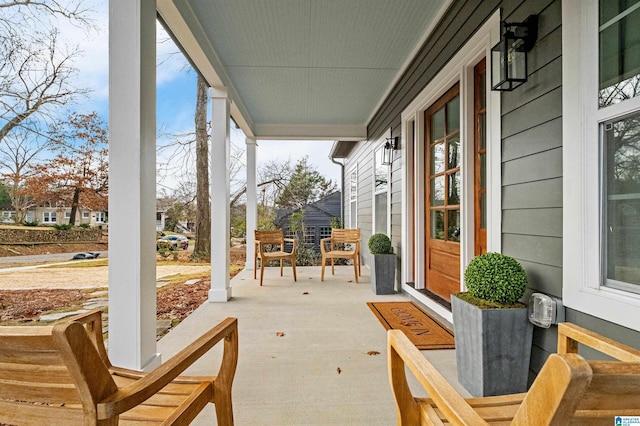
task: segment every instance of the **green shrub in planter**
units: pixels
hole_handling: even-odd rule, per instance
[[[527,286],[527,279],[525,270],[515,258],[498,253],[485,253],[476,257],[470,262],[465,271],[464,277],[468,292],[474,297],[496,303],[508,305],[516,303],[523,295]]]
[[[380,233],[376,233],[371,236],[368,242],[368,247],[371,254],[393,254],[393,249],[389,237],[384,234]]]

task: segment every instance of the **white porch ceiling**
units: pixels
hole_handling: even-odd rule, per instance
[[[158,12],[165,24],[191,60],[212,86],[226,86],[232,103],[232,114],[247,135],[262,139],[315,139],[366,140],[366,125],[451,1],[444,0],[157,0]]]

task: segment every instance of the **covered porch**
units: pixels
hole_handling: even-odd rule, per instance
[[[110,355],[114,364],[137,369],[151,370],[162,363],[163,356],[154,340],[154,307],[155,149],[155,110],[156,20],[160,21],[210,88],[211,120],[209,161],[211,206],[197,206],[211,209],[212,225],[210,302],[238,302],[229,283],[229,151],[231,118],[246,135],[247,159],[247,240],[251,241],[257,225],[256,174],[257,147],[261,140],[325,140],[359,142],[369,140],[369,125],[412,61],[414,56],[451,4],[450,0],[426,2],[418,0],[367,2],[335,2],[291,1],[248,2],[160,0],[120,1],[109,3],[110,49],[109,57],[110,221],[109,307]],[[248,244],[247,259],[253,259],[253,244]],[[385,126],[395,126],[399,130],[398,123],[385,119]]]
[[[327,273],[324,283],[320,281],[320,267],[298,267],[298,281],[294,283],[291,274],[280,277],[277,268],[267,268],[263,287],[254,281],[252,271],[245,269],[230,281],[234,299],[226,304],[206,303],[158,342],[158,348],[167,359],[187,345],[208,328],[230,315],[239,319],[239,362],[233,386],[234,420],[239,425],[324,425],[333,424],[390,425],[396,423],[396,409],[387,373],[386,331],[365,303],[372,301],[402,301],[410,299],[403,295],[376,296],[371,292],[368,268],[362,268],[363,275],[358,285],[353,281],[353,269],[349,266],[337,266],[335,277]],[[468,395],[465,389],[456,383],[455,350],[431,350],[422,352],[463,395]],[[204,373],[211,370],[210,364],[218,355],[211,352],[189,372]],[[210,405],[193,424],[215,424],[215,411]],[[417,394],[423,394],[416,382],[412,388]],[[380,355],[368,355],[371,350]]]

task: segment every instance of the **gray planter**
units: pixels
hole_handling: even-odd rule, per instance
[[[371,282],[372,290],[376,295],[393,294],[395,293],[395,267],[396,259],[395,254],[377,254],[372,255],[371,276]]]
[[[472,395],[477,397],[526,392],[529,370],[532,341],[533,325],[528,321],[527,308],[503,309],[481,309],[452,295],[451,299],[454,327],[458,380]]]

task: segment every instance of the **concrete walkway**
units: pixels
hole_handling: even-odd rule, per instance
[[[336,267],[336,275],[332,277],[328,269],[325,282],[320,282],[320,267],[298,267],[298,281],[294,284],[290,269],[285,268],[285,276],[280,278],[278,268],[267,268],[263,287],[253,279],[253,271],[243,271],[232,280],[232,299],[226,303],[206,303],[159,341],[158,348],[166,360],[225,317],[237,317],[239,322],[239,360],[233,391],[235,425],[396,425],[395,405],[387,377],[386,331],[366,305],[368,301],[409,300],[403,295],[377,296],[372,293],[367,269],[363,267],[360,283],[354,283],[352,266]],[[455,352],[451,350],[422,351],[448,379],[455,381]],[[219,359],[220,353],[213,351],[189,370],[189,374],[213,374],[212,366]],[[209,407],[194,421],[195,425],[216,424],[213,407]],[[371,351],[378,351],[380,355],[367,355]]]

